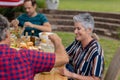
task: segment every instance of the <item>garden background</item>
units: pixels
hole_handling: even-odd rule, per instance
[[[89,11],[105,12],[114,13],[120,13],[120,0],[59,0],[60,2],[59,1],[59,5],[58,9],[65,10],[74,10]],[[105,62],[105,72],[106,72],[111,61],[117,49],[120,45],[120,41],[106,37],[102,36],[99,35],[100,39],[99,41],[104,50]],[[74,36],[75,36],[73,32],[64,32],[56,31],[58,32],[54,32],[56,33],[61,37],[64,45],[66,47],[74,40]],[[20,7],[16,7],[18,8],[0,8],[0,13],[6,16],[9,16],[8,14],[10,14],[14,12],[21,11],[22,13],[23,9]],[[37,0],[38,6],[38,7],[43,8],[45,8],[46,7],[45,2],[45,0]],[[10,15],[10,17],[11,16],[13,15]],[[119,79],[120,80],[120,76]]]

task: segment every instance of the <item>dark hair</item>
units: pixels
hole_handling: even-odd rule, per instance
[[[36,1],[37,0],[25,0],[24,3],[28,1],[31,1],[32,5],[33,6],[37,4]]]

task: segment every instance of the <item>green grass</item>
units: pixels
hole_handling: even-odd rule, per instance
[[[111,61],[113,57],[116,52],[116,51],[118,48],[120,44],[120,42],[119,41],[107,38],[105,38],[101,37],[100,42],[100,43],[102,46],[104,50],[105,64],[105,73],[108,68]],[[113,44],[114,44],[114,45],[113,46]]]
[[[104,51],[105,63],[105,74],[111,61],[116,51],[120,45],[120,41],[108,38],[104,37],[101,37],[100,35],[100,41],[99,41]],[[70,32],[54,32],[56,33],[60,36],[62,40],[65,47],[67,47],[74,39],[74,33]]]
[[[66,48],[74,39],[74,34],[71,32],[56,32],[61,38],[64,45]]]
[[[96,11],[100,12],[98,11],[103,12],[120,12],[120,0],[60,0],[59,10],[60,9],[66,10],[64,9],[69,10],[75,10],[90,11]]]

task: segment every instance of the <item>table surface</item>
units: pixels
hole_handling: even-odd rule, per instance
[[[60,80],[68,80],[68,78],[59,74],[60,73],[56,70],[55,69],[54,67],[50,72],[45,72],[36,74],[34,78],[34,80],[57,80],[55,79]]]

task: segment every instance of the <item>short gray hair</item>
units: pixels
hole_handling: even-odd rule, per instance
[[[80,22],[83,26],[85,29],[90,29],[88,28],[92,29],[93,32],[94,28],[94,18],[88,13],[82,13],[77,15],[76,14],[73,18],[73,21],[76,22]]]
[[[9,26],[9,21],[2,15],[0,13],[0,41],[4,40],[5,39],[7,34],[6,31],[8,28],[9,30],[10,24]]]

